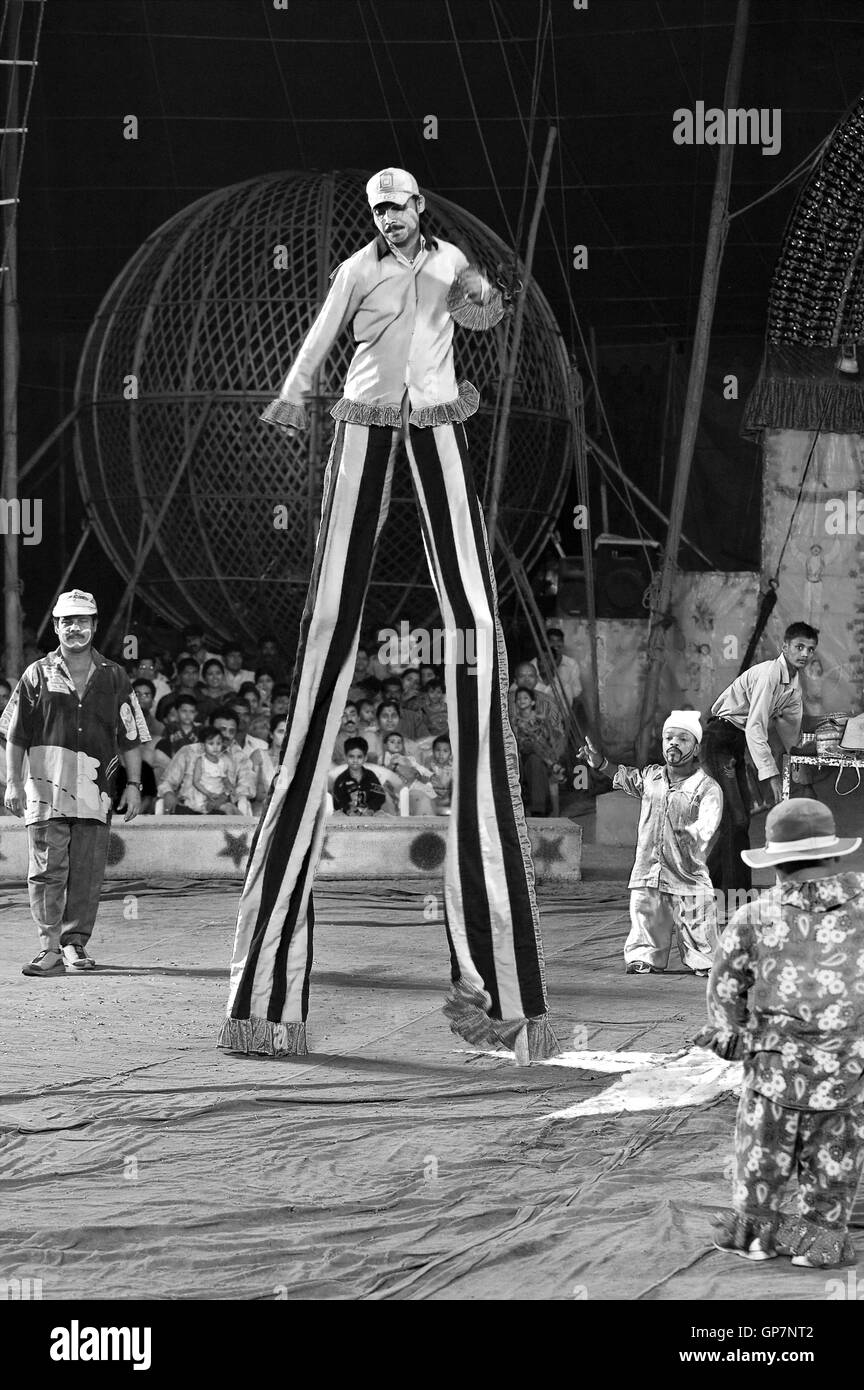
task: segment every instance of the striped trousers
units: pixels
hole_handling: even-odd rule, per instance
[[[507,663],[483,518],[471,476],[462,424],[419,428],[405,424],[403,429],[427,559],[446,631],[445,683],[454,772],[444,875],[444,916],[451,957],[451,986],[444,1008],[452,1030],[473,1043],[515,1048],[518,1060],[554,1055],[559,1049],[547,1017],[544,965],[530,849],[519,787],[518,756],[507,713]],[[312,882],[323,844],[328,767],[354,670],[365,598],[381,531],[387,517],[399,431],[338,421],[324,482],[321,524],[302,621],[282,758],[254,837],[238,911],[228,1006],[218,1045],[231,1052],[305,1055],[314,919]],[[455,658],[465,652],[476,653],[476,666]]]

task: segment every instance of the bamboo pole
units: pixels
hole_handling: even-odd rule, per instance
[[[3,136],[2,157],[3,238],[5,250],[5,263],[2,269],[3,291],[3,455],[2,486],[9,524],[4,539],[4,608],[5,630],[4,673],[14,684],[23,669],[22,628],[19,570],[19,537],[12,521],[12,505],[18,497],[18,395],[20,352],[18,312],[17,257],[17,173],[19,157],[18,110],[18,51],[23,21],[22,0],[11,0],[8,13],[9,56],[11,60],[6,113],[8,124]]]
[[[637,739],[637,760],[643,763],[648,756],[666,646],[665,635],[671,622],[671,597],[682,530],[682,522],[701,409],[719,275],[728,222],[728,202],[731,180],[734,145],[720,144],[711,208],[699,303],[679,447],[668,535],[663,557],[656,603],[652,611],[648,647],[648,661],[640,727]],[[724,108],[727,112],[738,105],[749,12],[749,0],[738,0],[735,24],[724,93]]]
[[[490,500],[487,521],[488,543],[490,554],[494,559],[500,497],[507,457],[509,420],[527,297],[539,224],[557,130],[553,125],[549,129],[544,155],[539,174],[537,194],[529,230],[524,265],[524,277],[522,289],[517,299],[508,364],[505,372],[498,423]]]

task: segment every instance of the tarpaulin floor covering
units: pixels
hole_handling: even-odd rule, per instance
[[[32,980],[19,973],[36,946],[22,888],[0,894],[0,1092],[0,1279],[42,1279],[42,1299],[527,1299],[531,1300],[826,1299],[829,1281],[847,1272],[799,1270],[783,1259],[755,1266],[712,1249],[708,1217],[728,1196],[735,1095],[675,1108],[660,1096],[652,1110],[549,1118],[607,1090],[621,1075],[545,1064],[518,1069],[508,1057],[477,1055],[451,1034],[440,1010],[449,972],[444,932],[431,891],[320,889],[307,1057],[275,1060],[224,1056],[214,1045],[224,1008],[238,884],[113,884],[101,907],[92,949],[100,968],[91,975]],[[686,1046],[704,1019],[704,982],[684,973],[675,954],[665,977],[623,975],[622,946],[627,927],[626,887],[609,880],[541,897],[552,1018],[565,1049],[673,1054]],[[853,1232],[860,1258],[864,1232]]]

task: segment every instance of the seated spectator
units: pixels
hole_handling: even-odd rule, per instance
[[[198,673],[200,676],[205,661],[219,656],[215,650],[211,650],[205,642],[203,630],[197,626],[193,625],[184,630],[183,650],[179,654],[181,658],[190,658],[195,661]]]
[[[358,649],[351,686],[348,692],[348,698],[358,702],[362,699],[378,694],[381,689],[381,682],[372,669],[371,663],[373,653],[366,645],[361,644]]]
[[[224,750],[223,734],[213,726],[206,726],[202,732],[201,738],[203,747],[201,751],[196,751],[191,774],[191,787],[186,788],[186,808],[190,813],[208,815],[216,814],[231,815],[240,813],[235,799],[237,774],[235,766]]]
[[[544,692],[539,689],[540,679],[536,666],[531,662],[521,662],[515,667],[508,694],[508,700],[511,724],[515,715],[515,693],[518,688],[526,688],[534,694],[536,712],[541,719],[551,718],[558,726],[563,737],[564,726],[559,704],[547,686]]]
[[[147,727],[154,742],[161,738],[164,732],[164,726],[157,718],[154,711],[154,705],[156,697],[156,688],[153,680],[145,676],[136,676],[132,682],[132,688],[138,699]]]
[[[453,775],[452,752],[449,737],[441,735],[435,738],[432,747],[432,775],[429,786],[435,797],[435,813],[441,815],[448,814],[452,804],[452,785]]]
[[[266,669],[272,674],[274,681],[285,681],[288,675],[287,666],[275,638],[268,634],[260,640],[256,662],[256,667]]]
[[[187,693],[182,693],[174,697],[174,711],[176,715],[176,721],[166,727],[162,737],[155,745],[153,757],[154,774],[158,783],[175,754],[183,747],[198,743],[201,725],[198,716],[198,706],[196,697]]]
[[[190,657],[182,657],[177,663],[175,679],[175,692],[180,693],[190,693],[195,695],[197,701],[199,677],[199,666],[196,660]]]
[[[385,700],[378,705],[376,712],[379,734],[383,747],[388,733],[398,732],[402,734],[405,740],[405,750],[411,757],[417,757],[422,751],[420,744],[407,733],[402,719],[400,707],[398,702]]]
[[[251,814],[251,801],[256,789],[256,775],[249,754],[236,744],[237,719],[233,709],[222,707],[213,712],[210,722],[223,735],[223,751],[232,761],[235,775],[234,800],[243,814]],[[192,788],[191,775],[196,756],[202,752],[202,744],[198,741],[181,746],[159,777],[157,795],[163,799],[165,813],[183,814]]]
[[[260,707],[260,700],[258,690],[253,680],[242,683],[237,693],[246,700],[250,713],[253,717],[259,713]]]
[[[548,719],[541,719],[537,713],[535,692],[526,687],[518,687],[515,696],[515,715],[512,726],[518,747],[523,798],[527,814],[541,816],[548,815],[550,780],[559,783],[564,780],[565,772],[560,760],[563,751],[561,736]]]
[[[230,687],[226,688],[224,666],[219,658],[211,658],[205,662],[202,668],[202,680],[199,685],[199,714],[206,720],[210,718],[214,711],[235,693]]]
[[[433,665],[429,664],[422,664],[417,668],[419,677],[421,691],[426,689],[430,682],[435,679],[441,680],[443,689],[443,681],[439,673]]]
[[[255,685],[258,693],[259,711],[270,713],[271,700],[272,692],[276,683],[273,671],[267,667],[259,667],[255,674]]]
[[[291,686],[285,683],[276,683],[273,688],[271,696],[270,707],[270,711],[271,715],[283,714],[287,715],[290,707]]]
[[[255,739],[269,744],[271,732],[272,717],[265,713],[259,712],[250,718],[249,732]]]
[[[378,727],[375,703],[370,699],[362,699],[357,702],[358,714],[357,734],[367,740],[370,760],[374,762],[379,762],[383,752]]]
[[[278,715],[271,718],[267,726],[268,739],[262,749],[253,749],[250,756],[256,776],[256,787],[252,805],[253,812],[257,815],[263,810],[273,778],[278,768],[287,728],[287,717]]]
[[[172,693],[171,684],[158,672],[156,659],[153,655],[141,656],[133,668],[132,675],[133,689],[136,680],[140,677],[148,679],[154,686],[154,697],[153,704]]]
[[[242,646],[234,643],[229,643],[223,648],[223,662],[225,670],[225,684],[235,693],[239,693],[245,683],[254,682],[254,672],[244,667],[244,656]]]
[[[448,730],[448,715],[445,691],[442,683],[438,677],[433,675],[418,695],[419,706],[422,713],[425,726],[430,733],[436,736],[446,734]]]
[[[179,722],[176,706],[176,696],[172,692],[158,701],[155,707],[155,717],[163,726],[163,737],[177,727]]]
[[[410,740],[416,741],[428,736],[430,733],[421,709],[414,708],[402,709],[402,682],[400,677],[388,677],[382,684],[382,701],[395,703],[399,707],[401,720],[400,731]]]
[[[0,710],[4,709],[10,698],[12,693],[12,684],[4,677],[0,677]]]
[[[553,662],[543,655],[534,658],[532,664],[538,672],[537,688],[541,693],[552,695],[554,687],[559,686],[569,714],[571,710],[579,723],[584,726],[587,722],[586,714],[582,700],[582,684],[578,665],[574,659],[564,654],[564,633],[559,627],[547,628],[546,636],[552,653]]]
[[[347,738],[356,738],[358,734],[358,725],[359,713],[356,701],[348,700],[345,705],[341,719],[339,732],[334,743],[331,764],[337,765],[346,761],[345,746]],[[368,740],[365,740],[367,744],[367,755],[369,751]]]
[[[378,778],[364,766],[368,751],[366,740],[358,736],[347,740],[345,750],[348,767],[336,779],[333,785],[332,795],[334,810],[352,816],[369,816],[380,810],[385,802],[385,793]]]
[[[427,781],[431,778],[431,771],[414,756],[406,752],[404,736],[400,732],[394,731],[387,734],[383,740],[384,748],[381,765],[394,771],[403,785],[412,785],[416,780]]]
[[[268,740],[259,738],[252,734],[250,726],[252,718],[247,701],[238,695],[226,702],[226,708],[232,709],[237,719],[237,728],[236,742],[239,747],[246,750],[250,755],[256,750],[266,750],[268,746]]]

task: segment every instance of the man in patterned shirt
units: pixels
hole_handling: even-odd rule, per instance
[[[662,733],[663,765],[653,764],[641,769],[620,765],[612,772],[610,763],[588,739],[578,752],[591,766],[613,777],[613,787],[642,800],[635,861],[629,882],[631,929],[624,947],[626,974],[663,973],[668,963],[673,935],[677,935],[679,952],[685,967],[697,976],[708,976],[717,935],[717,906],[705,860],[720,823],[724,798],[719,784],[698,765],[698,749],[702,734],[698,712],[691,710],[672,711],[664,723]]]
[[[797,798],[774,807],[766,819],[766,848],[741,852],[752,867],[776,867],[777,885],[737,911],[720,939],[708,987],[709,1029],[697,1039],[723,1057],[744,1056],[744,1079],[736,1124],[733,1211],[716,1213],[716,1247],[756,1261],[791,1254],[793,1264],[821,1268],[855,1262],[847,1225],[864,1157],[864,873],[839,873],[839,858],[857,850],[862,839],[838,839],[829,807],[811,799]],[[798,1170],[798,1216],[781,1218],[780,1208],[787,1180]]]
[[[59,648],[26,668],[0,721],[0,732],[6,735],[8,778],[4,804],[11,813],[26,819],[29,847],[28,884],[31,910],[43,948],[23,970],[24,975],[40,977],[93,969],[95,963],[85,950],[94,926],[107,857],[114,775],[122,758],[128,779],[120,806],[129,822],[139,813],[141,794],[141,748],[151,737],[125,670],[102,657],[92,646],[98,614],[93,595],[76,589],[60,596],[53,610],[54,628],[59,638]]]

